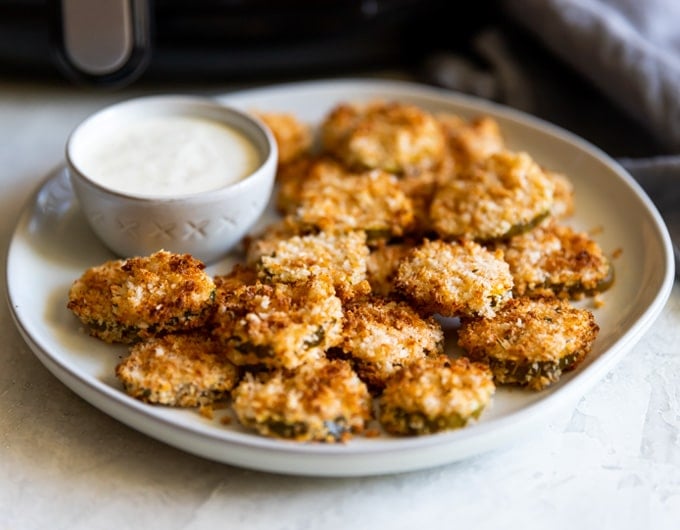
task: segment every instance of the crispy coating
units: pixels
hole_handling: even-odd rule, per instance
[[[266,282],[299,283],[314,277],[325,276],[331,280],[338,296],[344,300],[368,294],[371,286],[366,279],[367,259],[370,251],[366,243],[366,234],[362,231],[344,233],[334,233],[322,232],[280,240],[270,252],[258,259],[257,266],[261,278]]]
[[[335,175],[330,172],[322,178],[305,181],[301,193],[301,203],[297,211],[297,217],[302,224],[315,227],[320,230],[332,232],[358,230],[365,230],[370,239],[384,238],[401,235],[408,231],[414,222],[413,204],[400,187],[398,179],[393,175],[380,170],[375,170],[357,174]]]
[[[254,284],[237,286],[220,300],[220,307],[214,318],[214,333],[225,347],[225,355],[236,365],[259,366],[291,369],[322,357],[327,349],[338,344],[341,339],[343,311],[340,299],[336,296],[332,283],[324,278],[314,278],[297,284],[265,284],[258,281]]]
[[[346,308],[343,330],[343,339],[339,347],[345,357],[350,360],[361,378],[366,382],[370,389],[379,390],[383,388],[387,379],[399,369],[420,358],[443,353],[444,334],[439,322],[432,317],[422,318],[408,303],[401,301],[390,301],[378,298],[349,304]]]
[[[386,297],[395,294],[396,288],[394,282],[400,261],[401,261],[416,244],[406,241],[388,244],[382,241],[371,248],[371,251],[367,259],[367,278],[371,287],[371,291],[374,295]]]
[[[567,175],[554,171],[543,168],[543,170],[546,176],[552,181],[554,188],[553,196],[554,200],[551,210],[551,217],[558,219],[563,219],[573,215],[575,208],[574,188],[573,184]]]
[[[480,318],[463,321],[458,331],[458,343],[472,359],[488,363],[498,384],[518,384],[534,390],[540,390],[558,381],[563,372],[574,369],[585,357],[590,350],[599,330],[592,313],[585,309],[573,307],[565,300],[554,298],[532,298],[522,297],[512,299],[499,310],[494,318]]]
[[[171,334],[142,341],[131,347],[129,356],[119,363],[116,368],[116,375],[129,395],[146,402],[179,407],[195,407],[209,404],[228,397],[230,392],[239,380],[239,370],[221,354],[221,345],[206,333],[192,332],[183,334]]]
[[[350,167],[358,169],[381,169],[388,172],[401,174],[417,172],[434,168],[442,161],[446,148],[446,141],[440,124],[431,114],[416,106],[403,103],[374,101],[364,106],[342,104],[332,109],[321,126],[322,147],[337,157]]]
[[[503,259],[503,253],[499,250],[491,251],[472,241],[452,242],[424,240],[423,244],[411,250],[407,256],[400,261],[395,282],[397,289],[406,295],[415,306],[424,312],[440,314],[447,317],[470,315],[479,315],[492,316],[497,308],[501,307],[511,295],[513,281],[507,264]]]
[[[435,192],[430,211],[433,227],[442,238],[466,238],[481,241],[490,241],[514,235],[530,228],[549,213],[553,204],[554,184],[527,153],[505,151],[494,154],[464,169],[456,178],[439,186]]]
[[[592,295],[609,287],[613,279],[612,267],[597,242],[584,232],[576,231],[569,227],[552,222],[543,224],[526,233],[514,237],[498,246],[504,251],[504,259],[509,265],[514,281],[514,294],[519,295],[550,295],[575,298],[584,295]]]
[[[317,156],[307,155],[279,168],[277,174],[276,205],[278,212],[285,216],[294,214],[302,201],[302,192],[307,182],[322,180],[327,177],[331,179],[340,178],[350,174],[350,170],[334,159],[324,155]]]
[[[205,271],[204,263],[187,254],[180,255],[161,250],[149,256],[111,261],[87,270],[71,287],[67,306],[90,330],[91,334],[107,342],[133,343],[138,340],[160,334],[196,328],[202,326],[209,316],[214,301],[215,283]]]
[[[386,431],[395,435],[422,435],[464,427],[469,421],[478,418],[491,401],[495,388],[490,370],[485,364],[471,362],[466,358],[452,359],[442,355],[434,357],[424,357],[408,365],[390,378],[379,401],[379,421]]]
[[[443,126],[448,148],[459,167],[464,167],[482,160],[494,153],[505,150],[505,144],[498,121],[488,116],[479,116],[470,120],[466,120],[455,114],[442,113],[435,116]]]
[[[293,371],[277,370],[270,374],[246,375],[244,379],[233,391],[233,408],[239,421],[245,426],[256,430],[265,436],[303,441],[337,442],[346,440],[354,434],[362,433],[371,416],[371,398],[365,385],[347,363],[341,360],[321,360],[304,365]]]
[[[280,166],[290,163],[304,155],[310,150],[312,142],[312,131],[310,125],[302,122],[294,115],[289,113],[275,112],[258,112],[256,114],[269,128],[273,134],[277,144],[278,150],[278,161]]]
[[[259,233],[244,238],[245,261],[248,266],[255,267],[262,257],[266,255],[270,255],[281,242],[295,236],[303,235],[306,233],[303,226],[290,216],[286,216],[272,223],[267,226]]]

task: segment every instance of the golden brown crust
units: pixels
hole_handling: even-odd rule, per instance
[[[389,243],[382,241],[372,247],[369,255],[367,259],[367,279],[371,287],[371,290],[374,295],[386,297],[390,296],[396,293],[395,279],[399,264],[401,261],[416,244],[408,241],[401,242]]]
[[[471,420],[476,419],[490,402],[495,390],[491,373],[485,364],[471,362],[465,358],[452,359],[442,356],[421,358],[397,372],[389,379],[379,402],[379,421],[387,432],[397,435],[421,435],[464,427]]]
[[[500,126],[496,120],[488,116],[480,116],[467,120],[457,115],[448,113],[443,113],[435,115],[442,125],[447,141],[448,148],[458,167],[461,168],[480,161],[497,152],[505,150],[505,143],[501,131]]]
[[[259,274],[263,281],[274,283],[294,283],[303,282],[315,277],[326,277],[330,279],[339,297],[344,300],[368,294],[371,288],[366,278],[367,259],[369,254],[365,231],[356,231],[345,233],[333,233],[323,232],[301,236],[296,236],[278,241],[268,253],[261,256],[257,263]]]
[[[129,343],[159,334],[191,329],[203,326],[210,314],[214,299],[215,285],[213,279],[206,274],[204,263],[187,254],[176,254],[165,251],[159,251],[149,256],[112,261],[86,271],[70,288],[68,307],[87,325],[93,335],[107,342],[120,342]]]
[[[312,144],[312,131],[310,125],[302,122],[294,115],[290,113],[274,112],[257,112],[256,116],[260,118],[270,129],[276,141],[278,149],[278,162],[280,166],[288,164],[308,153]]]
[[[233,408],[240,422],[266,436],[304,441],[338,442],[347,440],[354,434],[361,433],[371,416],[371,398],[365,385],[346,362],[339,360],[330,361],[324,359],[301,366],[293,372],[278,370],[270,374],[262,374],[258,377],[249,373],[233,392]]]
[[[366,382],[371,389],[378,390],[383,388],[387,379],[402,367],[422,357],[442,354],[443,350],[444,335],[441,326],[433,317],[423,318],[407,303],[399,301],[389,301],[381,299],[372,299],[351,304],[346,307],[343,329],[343,339],[339,347],[345,357],[351,360],[360,377]]]
[[[220,309],[214,319],[214,333],[225,347],[225,355],[235,364],[241,366],[261,366],[273,368],[281,367],[291,369],[323,357],[325,350],[340,343],[343,317],[341,300],[335,295],[333,285],[327,279],[316,278],[296,284],[265,284],[260,282],[235,288],[220,302]]]
[[[610,264],[599,245],[587,233],[576,231],[570,227],[551,222],[543,224],[528,232],[514,237],[498,246],[504,253],[504,259],[509,265],[514,281],[514,294],[519,295],[549,295],[574,298],[580,295],[591,294],[602,291],[610,285],[612,273]]]
[[[530,228],[541,218],[549,214],[553,204],[554,184],[528,154],[504,151],[493,154],[462,170],[457,177],[439,186],[434,195],[430,210],[433,227],[443,239],[463,238],[485,241],[497,240]]]
[[[342,104],[331,110],[321,126],[322,144],[324,149],[339,158],[349,167],[360,169],[381,169],[388,172],[401,174],[418,172],[435,168],[443,159],[446,147],[444,135],[440,125],[432,115],[417,106],[396,102],[385,102],[375,101],[363,106]]]
[[[370,239],[399,236],[409,231],[414,222],[413,204],[400,187],[398,179],[393,175],[380,170],[361,173],[337,175],[329,172],[322,178],[308,180],[304,183],[300,196],[300,205],[295,214],[301,223],[324,231],[339,232],[362,230],[366,231]]]
[[[503,259],[502,250],[490,251],[473,241],[453,242],[425,240],[423,244],[413,249],[399,263],[395,283],[398,290],[406,295],[413,304],[424,312],[437,313],[449,317],[468,315],[491,315],[511,296],[512,280],[507,263]]]
[[[584,358],[590,350],[599,330],[592,313],[587,310],[571,306],[568,301],[555,298],[512,298],[492,318],[480,318],[463,321],[458,331],[458,343],[472,359],[489,363],[497,383],[503,383],[524,385],[533,390],[540,390],[559,380],[563,372],[575,368]]]
[[[116,375],[129,395],[146,402],[181,407],[190,407],[203,406],[228,397],[229,393],[239,380],[239,370],[221,354],[221,345],[206,333],[194,332],[185,334],[172,334],[139,342],[130,349],[129,355],[116,366]]]

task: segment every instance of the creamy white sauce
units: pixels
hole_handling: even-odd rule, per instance
[[[107,132],[106,137],[89,140],[90,148],[78,159],[82,169],[92,180],[109,189],[139,196],[176,196],[214,190],[230,185],[246,177],[256,169],[260,162],[258,151],[251,141],[237,130],[219,122],[195,117],[181,116],[167,116],[142,119]]]

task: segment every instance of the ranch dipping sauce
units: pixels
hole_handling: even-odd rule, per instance
[[[261,158],[255,146],[238,130],[218,121],[193,116],[160,116],[145,118],[108,130],[105,137],[88,139],[90,148],[80,154],[78,162],[84,172],[95,182],[111,190],[141,197],[167,197],[184,195],[220,189],[235,183],[252,173],[261,164]]]

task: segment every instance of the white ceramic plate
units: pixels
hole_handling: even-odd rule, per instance
[[[28,205],[17,226],[8,252],[7,279],[9,302],[18,327],[37,356],[56,377],[90,403],[137,430],[183,450],[221,462],[268,471],[321,476],[365,475],[406,471],[447,463],[489,450],[547,423],[557,407],[573,406],[582,394],[598,382],[642,336],[662,310],[673,283],[673,257],[669,235],[656,209],[631,177],[606,155],[572,134],[519,112],[449,92],[406,83],[385,81],[338,80],[277,86],[224,96],[222,100],[248,110],[289,111],[310,122],[317,122],[336,103],[344,100],[395,99],[412,102],[431,110],[456,112],[467,117],[482,113],[496,117],[511,148],[529,151],[541,164],[570,176],[576,187],[577,213],[571,224],[580,229],[601,229],[596,238],[608,254],[622,250],[615,262],[617,276],[614,287],[604,295],[605,306],[594,311],[601,330],[592,352],[581,366],[550,389],[539,393],[499,389],[492,406],[477,423],[459,431],[414,438],[356,438],[345,445],[293,443],[265,438],[242,430],[234,421],[229,425],[201,417],[197,412],[148,405],[126,396],[115,378],[114,367],[126,349],[107,345],[85,335],[65,306],[69,285],[87,268],[113,258],[90,231],[74,199],[63,168],[58,169],[45,182]],[[212,267],[213,274],[229,267],[229,259]]]

